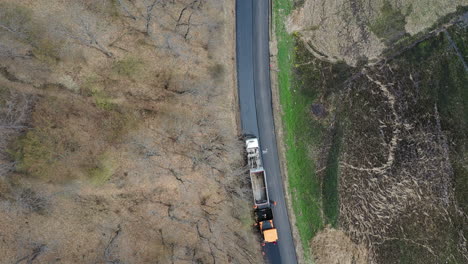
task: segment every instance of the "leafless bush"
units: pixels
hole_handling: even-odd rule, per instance
[[[10,130],[17,130],[27,128],[26,124],[30,111],[32,104],[32,96],[16,91],[12,89],[4,89],[3,96],[0,106],[0,127],[1,131]]]
[[[244,144],[242,140],[239,140],[231,151],[235,153],[239,153],[239,156],[231,162],[227,169],[226,176],[226,181],[225,185],[228,193],[231,197],[235,197],[243,199],[252,200],[252,192],[250,180],[249,175],[249,167],[245,158],[246,157],[245,152]]]
[[[44,214],[49,206],[48,198],[42,196],[38,194],[33,190],[29,188],[24,188],[26,189],[18,190],[18,191],[16,199],[17,203],[28,212],[33,212],[41,214]]]
[[[251,198],[252,194],[252,191],[249,179],[249,166],[245,165],[238,164],[233,166],[227,174],[227,178],[226,189],[229,195],[233,197],[244,198]]]
[[[132,28],[147,35],[154,43],[158,48],[167,48],[180,55],[181,53],[179,42],[176,40],[181,40],[187,42],[192,39],[192,31],[200,27],[210,26],[201,12],[205,2],[204,0],[184,0],[180,1],[164,0],[139,0],[135,1],[123,0],[118,0],[117,3],[125,17],[130,18],[129,22]]]
[[[29,41],[33,40],[29,37],[34,33],[33,27],[34,25],[32,21],[32,12],[28,9],[21,6],[8,3],[0,3],[0,30],[8,32],[12,34],[17,38],[25,41]]]
[[[77,43],[77,44],[85,46],[96,50],[100,52],[111,59],[114,55],[111,51],[110,52],[104,43],[104,33],[102,29],[98,25],[103,21],[98,21],[94,15],[89,13],[84,10],[81,10],[74,15],[70,18],[71,22],[69,25],[63,24],[57,24],[54,30],[64,37]],[[82,9],[78,6],[73,7],[78,10]]]
[[[31,58],[32,54],[29,52],[25,52],[21,50],[17,47],[13,47],[10,45],[5,45],[0,43],[0,57],[11,58],[21,58],[25,59],[27,58]]]
[[[3,49],[2,53],[10,55],[12,57],[24,57],[33,56],[42,60],[50,61],[50,59],[55,60],[60,59],[63,46],[62,40],[56,33],[49,24],[54,24],[50,21],[45,21],[41,18],[36,17],[30,8],[17,3],[0,3],[0,32],[6,32],[6,35],[20,43],[27,45],[30,49],[30,53],[22,54],[13,49]]]
[[[113,250],[116,246],[116,241],[118,238],[122,230],[121,226],[119,225],[118,224],[117,228],[114,233],[106,247],[104,251],[104,256],[106,263],[107,264],[123,264],[123,263],[120,259],[113,256]]]
[[[220,82],[224,79],[225,71],[224,67],[223,65],[218,63],[213,66],[209,68],[209,71],[212,78],[215,82]]]
[[[14,136],[18,135],[22,131],[28,128],[27,124],[34,98],[33,96],[14,90],[0,87],[0,176],[5,175],[13,169],[15,165],[15,161],[12,161],[7,152],[8,145]]]
[[[25,263],[28,264],[32,264],[37,258],[41,254],[47,250],[47,245],[43,244],[34,243],[34,245],[32,245],[32,248],[31,253],[28,254],[22,257],[15,262],[15,264]]]

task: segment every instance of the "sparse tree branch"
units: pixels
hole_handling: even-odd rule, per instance
[[[0,28],[1,28],[7,31],[20,38],[20,39],[24,39],[26,38],[26,34],[23,32],[21,32],[17,29],[15,29],[11,27],[5,26],[7,25],[0,24]]]
[[[32,264],[37,257],[47,249],[46,245],[45,244],[41,244],[33,249],[32,253],[21,258],[14,263],[16,264],[21,264],[24,260],[26,264]]]
[[[133,20],[137,20],[136,16],[132,14],[124,3],[125,2],[121,0],[117,0],[117,2],[125,13],[127,14],[127,16]]]
[[[146,5],[146,13],[145,17],[146,23],[145,28],[146,30],[146,34],[150,34],[150,28],[153,15],[152,13],[153,9],[158,2],[160,2],[160,0],[153,0],[150,4]]]
[[[106,247],[104,251],[104,257],[107,264],[116,264],[121,263],[120,260],[117,259],[117,260],[112,259],[112,255],[111,250],[116,240],[120,234],[122,230],[120,223],[117,227],[116,232],[115,230],[114,234]]]
[[[81,17],[77,20],[79,20],[78,25],[80,29],[78,32],[74,32],[71,30],[63,28],[60,30],[62,34],[70,39],[75,40],[79,44],[98,50],[106,56],[110,58],[114,57],[113,53],[106,49],[101,43],[98,39],[94,29],[92,27],[90,21]]]

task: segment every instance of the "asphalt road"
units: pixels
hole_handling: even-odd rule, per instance
[[[263,151],[262,159],[267,176],[268,188],[270,199],[278,203],[273,209],[274,221],[277,228],[279,237],[278,244],[274,246],[270,245],[264,248],[268,263],[276,263],[293,264],[297,263],[297,258],[292,237],[289,219],[284,198],[284,191],[277,149],[273,115],[270,80],[269,63],[269,15],[270,5],[269,0],[236,0],[237,62],[239,98],[242,128],[245,134],[251,134],[258,137]]]
[[[238,94],[240,106],[240,112],[242,128],[243,133],[258,136],[258,131],[256,111],[254,88],[253,53],[253,27],[252,0],[236,0],[236,43],[237,63],[238,85]]]

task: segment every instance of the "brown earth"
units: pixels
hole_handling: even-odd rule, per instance
[[[309,142],[318,177],[325,179],[327,169],[335,165],[329,165],[329,153],[336,155],[338,219],[334,228],[325,228],[310,241],[312,256],[317,263],[465,263],[468,259],[467,243],[466,182],[466,135],[465,100],[466,73],[463,59],[466,55],[466,24],[458,15],[466,11],[467,1],[331,1],[297,0],[295,10],[288,21],[288,29],[296,38],[293,74],[293,83],[302,94],[310,107],[322,104],[329,113],[329,119],[318,119],[312,112],[310,120],[315,130],[325,126],[321,143]],[[340,142],[337,152],[331,152],[332,138]]]
[[[250,193],[247,176],[243,171],[242,145],[237,136],[234,62],[234,2],[211,0],[110,1],[64,0],[14,1],[0,0],[0,220],[0,263],[261,263],[259,243],[251,228]]]
[[[364,263],[369,263],[367,250],[365,246],[361,244],[362,245],[355,244],[343,231],[329,228],[326,228],[318,233],[313,239],[311,245],[314,256],[315,263],[320,264],[349,264],[353,263],[357,264]]]
[[[406,34],[414,35],[428,29],[439,19],[446,15],[455,11],[458,6],[467,5],[467,0],[444,1],[432,0],[398,0],[394,1],[382,0],[367,1],[353,0],[340,0],[336,1],[318,0],[305,0],[300,7],[293,12],[288,21],[288,31],[297,33],[306,42],[309,49],[316,57],[332,62],[343,61],[354,66],[361,60],[373,62],[379,60],[382,52],[386,47],[399,39]]]

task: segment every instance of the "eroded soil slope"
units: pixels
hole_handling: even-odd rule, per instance
[[[230,1],[204,0],[150,1],[145,0],[71,1],[28,0],[16,1],[1,0],[0,8],[0,263],[260,263],[259,245],[251,230],[249,186],[243,170],[242,144],[237,140],[233,33],[234,2]]]
[[[417,27],[410,15],[417,11],[416,4],[423,1],[415,1],[411,13],[404,20],[405,34],[398,35],[392,40],[377,36],[374,40],[382,44],[382,50],[375,53],[382,58],[371,62],[364,59],[354,65],[352,56],[373,55],[367,49],[376,46],[359,38],[355,39],[357,47],[367,47],[349,57],[343,53],[327,51],[321,48],[321,39],[309,38],[301,29],[295,36],[293,83],[292,93],[301,95],[298,103],[305,105],[304,118],[307,123],[289,147],[305,146],[314,171],[308,175],[318,181],[321,196],[313,200],[318,205],[317,218],[310,218],[310,229],[315,232],[313,238],[303,245],[317,263],[464,263],[468,262],[467,239],[467,201],[468,177],[467,162],[468,100],[467,47],[468,31],[466,7],[430,23],[431,11],[424,16],[426,22]],[[351,43],[332,32],[323,36],[324,40],[346,46]],[[443,8],[448,1],[439,1],[432,6],[444,10],[455,10],[456,3]],[[319,8],[313,8],[307,19],[324,12]],[[305,1],[299,12],[304,12],[314,1]],[[391,1],[391,9],[403,12],[398,3]],[[377,10],[383,9],[377,1],[368,4]],[[321,28],[309,29],[319,36]],[[371,13],[362,9],[359,16]],[[321,225],[312,225],[318,217]],[[315,208],[311,205],[299,213]],[[325,25],[330,22],[328,17],[322,21]],[[298,225],[299,232],[308,230]],[[426,26],[432,29],[418,32]],[[370,29],[366,21],[365,30]]]
[[[360,61],[377,61],[385,48],[400,40],[406,35],[413,36],[432,26],[439,19],[446,15],[455,11],[457,7],[468,4],[466,0],[441,1],[433,0],[375,0],[371,1],[355,0],[340,0],[336,1],[318,0],[307,0],[303,1],[295,1],[298,7],[291,16],[288,25],[290,32],[297,32],[302,40],[308,43],[307,48],[317,56],[330,61],[344,61],[351,65],[355,65]]]

